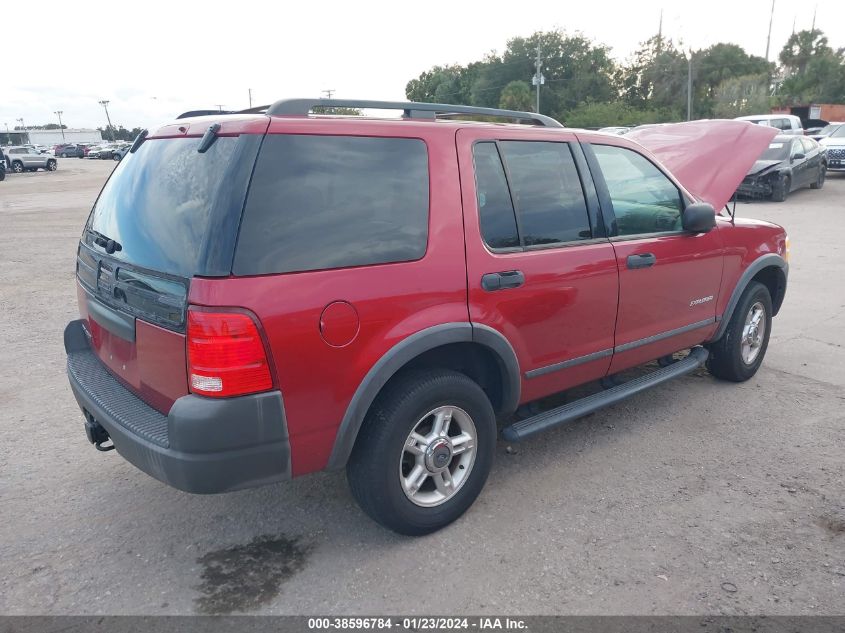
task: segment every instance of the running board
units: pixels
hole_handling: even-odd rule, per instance
[[[692,372],[699,367],[707,360],[709,353],[704,347],[697,347],[692,349],[687,357],[650,373],[597,393],[563,405],[509,425],[502,430],[502,435],[505,440],[511,442],[519,442],[536,434],[573,421],[588,414],[617,403],[645,390],[670,380]]]

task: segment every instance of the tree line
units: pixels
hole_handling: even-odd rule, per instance
[[[412,101],[435,102],[535,111],[535,88],[531,84],[538,47],[542,58],[542,74],[546,82],[540,87],[540,111],[574,127],[599,127],[609,125],[628,125],[683,120],[687,117],[688,81],[692,77],[692,118],[723,118],[769,112],[773,106],[806,105],[810,103],[845,103],[845,49],[833,50],[823,32],[817,29],[794,33],[780,52],[777,63],[752,55],[736,44],[720,43],[688,53],[670,39],[657,35],[642,43],[636,52],[623,64],[612,59],[609,47],[592,41],[582,35],[556,31],[538,32],[528,37],[513,37],[502,54],[491,53],[478,61],[463,65],[434,66],[408,82],[405,95]]]

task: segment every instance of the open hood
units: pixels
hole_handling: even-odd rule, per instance
[[[690,193],[711,204],[717,212],[725,206],[751,168],[779,131],[773,128],[735,120],[703,120],[690,122],[647,126],[630,131],[625,137],[635,141],[653,153]]]

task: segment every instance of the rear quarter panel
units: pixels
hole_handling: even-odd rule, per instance
[[[258,316],[269,344],[279,388],[283,396],[292,452],[292,471],[295,476],[326,467],[339,424],[354,393],[370,368],[392,347],[414,332],[447,322],[468,322],[466,298],[466,273],[460,189],[453,127],[430,123],[384,122],[352,123],[347,127],[317,119],[295,119],[273,120],[268,133],[329,134],[422,138],[428,148],[430,204],[428,245],[425,255],[419,261],[309,272],[222,279],[193,279],[188,302],[195,305],[244,307]],[[352,342],[341,347],[330,346],[321,336],[320,321],[323,309],[335,300],[352,304],[359,318],[359,332]]]

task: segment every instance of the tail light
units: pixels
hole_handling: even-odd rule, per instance
[[[228,397],[266,391],[272,388],[272,380],[268,362],[261,336],[254,321],[247,314],[232,312],[207,312],[189,309],[187,326],[188,364],[190,389],[195,394],[213,397]]]

